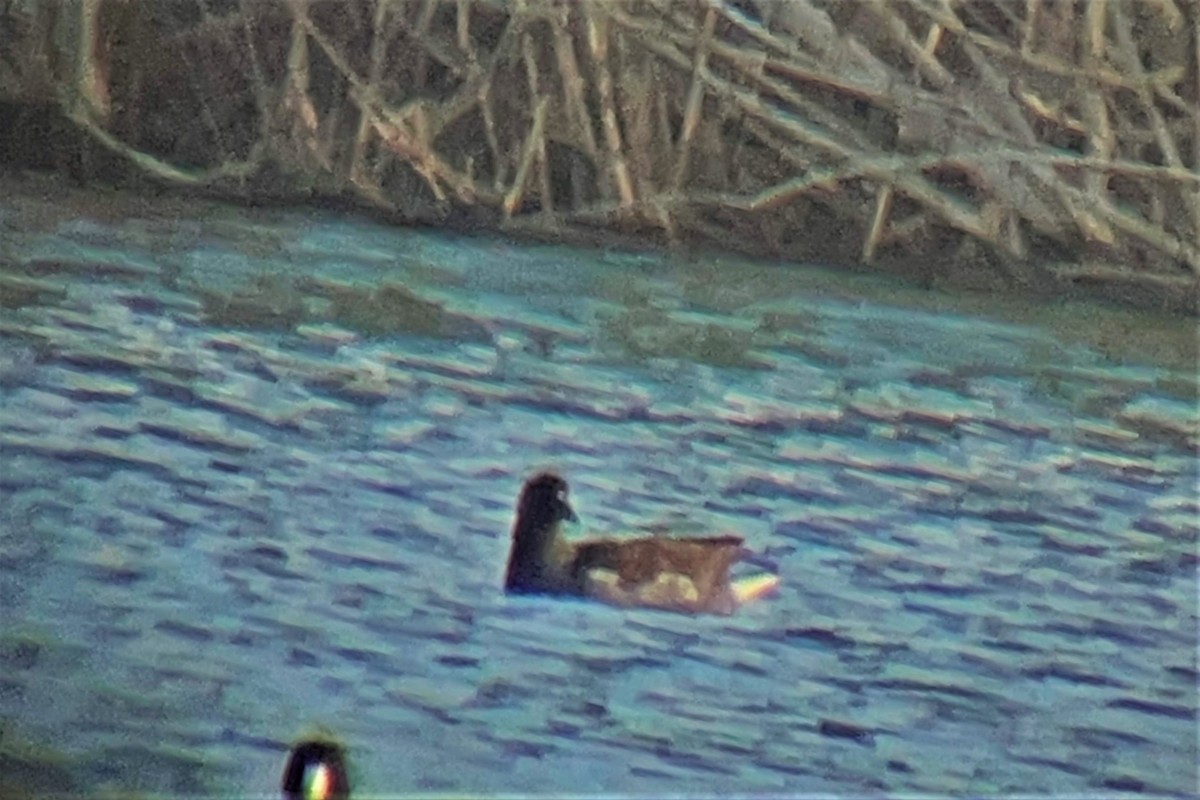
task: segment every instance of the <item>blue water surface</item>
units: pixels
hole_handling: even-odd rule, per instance
[[[37,642],[36,657],[10,660],[0,689],[0,719],[14,720],[25,738],[69,755],[81,786],[156,795],[272,796],[288,745],[321,725],[349,748],[359,794],[740,796],[1188,793],[1197,790],[1196,405],[1173,388],[1196,379],[1154,364],[1118,363],[1039,329],[810,290],[785,266],[701,263],[400,230],[325,213],[206,208],[197,216],[105,217],[63,210],[51,225],[29,225],[28,206],[0,199],[0,298],[0,598],[4,641]],[[559,600],[506,597],[499,589],[516,491],[539,466],[562,469],[589,532],[730,531],[746,536],[750,565],[782,576],[779,593],[730,617],[693,617]],[[383,287],[404,288],[384,328],[352,323]]]

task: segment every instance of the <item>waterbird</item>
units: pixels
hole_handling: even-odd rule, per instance
[[[686,613],[730,614],[742,605],[770,593],[779,584],[779,577],[763,573],[731,581],[729,568],[745,554],[742,536],[733,535],[685,538],[658,536],[635,538],[596,538],[570,542],[562,531],[563,523],[579,521],[569,502],[569,483],[555,472],[537,472],[525,482],[518,499],[504,589],[511,594],[536,594],[589,597],[622,607],[644,607]]]
[[[291,750],[281,781],[281,792],[283,800],[348,800],[350,793],[349,779],[342,747],[334,742],[314,739],[299,742]]]

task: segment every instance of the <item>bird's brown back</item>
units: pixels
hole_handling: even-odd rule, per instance
[[[650,582],[663,573],[674,573],[688,576],[702,597],[712,596],[728,585],[730,566],[742,556],[743,538],[733,535],[699,538],[683,538],[653,537],[625,540],[594,540],[580,542],[576,545],[573,572],[581,580],[589,569],[604,569],[616,572],[622,585],[637,585]]]

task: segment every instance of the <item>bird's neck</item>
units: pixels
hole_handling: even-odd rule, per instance
[[[554,522],[532,526],[515,539],[508,564],[507,583],[510,588],[525,588],[530,589],[549,588],[546,584],[556,582],[557,577],[564,567],[564,562],[570,558],[570,546],[563,534],[561,523]]]
[[[557,539],[561,538],[561,533],[558,524],[551,523],[545,525],[541,525],[527,532],[515,542],[514,552],[523,556],[539,558],[549,553]]]

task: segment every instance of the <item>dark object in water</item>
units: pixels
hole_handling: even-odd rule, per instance
[[[731,581],[728,570],[743,554],[743,537],[733,535],[694,538],[646,537],[634,539],[593,539],[570,543],[562,534],[562,522],[578,519],[568,501],[569,486],[561,476],[545,471],[527,480],[518,499],[504,589],[511,593],[587,596],[620,606],[638,606],[689,613],[731,614],[736,608],[773,590],[779,583],[777,576],[762,574]]]
[[[307,740],[298,743],[293,747],[282,777],[281,790],[283,800],[348,800],[350,793],[349,780],[343,751],[340,745],[329,741]]]

